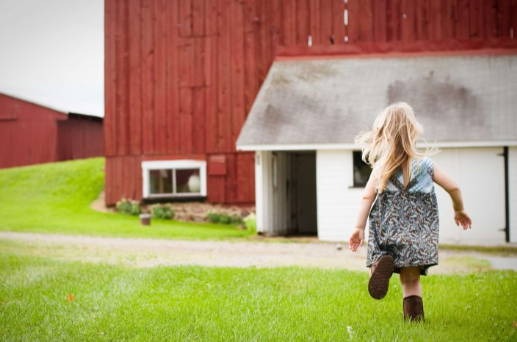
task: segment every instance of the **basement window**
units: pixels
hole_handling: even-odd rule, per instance
[[[362,160],[362,151],[353,151],[353,187],[365,187],[370,175],[371,171],[371,167]]]
[[[142,162],[143,179],[143,198],[149,198],[174,197],[195,197],[206,196],[206,162],[197,160],[175,160],[173,161],[146,161]]]

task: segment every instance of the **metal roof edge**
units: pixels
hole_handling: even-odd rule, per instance
[[[66,110],[60,107],[57,107],[53,105],[48,105],[42,102],[37,101],[24,96],[20,96],[15,94],[3,91],[0,91],[0,95],[2,95],[18,100],[26,102],[30,104],[38,106],[47,109],[67,115],[71,114],[100,118],[104,119],[104,116],[101,116],[93,114],[78,113],[75,111]]]
[[[22,101],[47,109],[49,109],[62,114],[68,115],[68,111],[64,110],[64,109],[42,103],[28,98],[24,96],[21,96],[10,93],[1,90],[0,94],[14,99]]]

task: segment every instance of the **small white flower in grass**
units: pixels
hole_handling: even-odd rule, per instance
[[[353,334],[354,334],[353,330],[351,326],[347,326],[347,331],[349,335],[350,338],[353,338]]]

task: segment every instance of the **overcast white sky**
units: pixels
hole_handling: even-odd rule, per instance
[[[104,116],[103,82],[104,44],[103,29],[104,23],[103,0],[0,0],[0,92],[44,105],[61,111]]]

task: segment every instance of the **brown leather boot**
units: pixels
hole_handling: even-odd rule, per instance
[[[423,301],[421,297],[416,295],[412,295],[403,299],[403,306],[404,320],[415,321],[424,321]]]
[[[371,296],[376,299],[380,299],[384,297],[388,291],[389,281],[392,275],[394,270],[394,266],[393,257],[390,255],[383,255],[372,267],[372,273],[368,285],[368,290]]]

